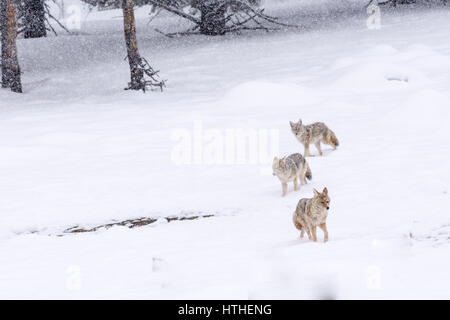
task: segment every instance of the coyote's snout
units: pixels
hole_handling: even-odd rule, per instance
[[[328,232],[326,223],[326,219],[328,215],[330,200],[327,188],[324,188],[321,193],[314,189],[314,198],[304,198],[299,201],[293,216],[293,221],[296,228],[301,231],[300,237],[302,237],[306,231],[310,240],[317,241],[316,228],[318,226],[324,231],[324,242],[328,241]]]
[[[291,129],[294,135],[295,135],[299,142],[303,144],[305,149],[304,152],[304,157],[310,156],[309,149],[310,144],[314,144],[318,151],[321,156],[323,154],[321,148],[321,142],[332,146],[334,151],[339,144],[339,142],[333,131],[330,130],[325,124],[321,122],[317,122],[309,125],[303,125],[301,119],[296,123],[291,121],[290,123]]]
[[[298,190],[298,184],[297,177],[300,181],[301,185],[307,184],[306,179],[311,180],[312,176],[311,170],[307,162],[303,156],[299,152],[286,157],[279,159],[276,157],[274,158],[272,167],[273,171],[273,175],[278,177],[282,185],[282,196],[285,196],[287,191],[287,183],[293,180],[294,186],[294,190]]]

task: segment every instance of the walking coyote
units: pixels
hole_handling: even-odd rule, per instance
[[[324,231],[324,242],[328,242],[328,232],[326,223],[326,219],[328,215],[330,200],[326,186],[321,193],[314,189],[314,198],[304,198],[299,201],[293,216],[293,221],[296,228],[301,231],[300,237],[302,238],[305,232],[307,233],[310,240],[317,241],[316,228],[318,226]]]
[[[321,122],[317,122],[309,125],[303,125],[301,119],[296,123],[290,121],[291,130],[298,140],[298,141],[304,145],[304,157],[310,156],[309,147],[310,144],[314,144],[318,151],[321,156],[322,153],[320,142],[333,146],[334,151],[339,144],[338,140],[335,135],[325,124]]]
[[[298,190],[298,183],[297,178],[299,178],[301,185],[307,184],[306,179],[311,180],[312,178],[312,174],[309,166],[307,162],[303,156],[299,153],[296,153],[280,159],[276,157],[274,158],[272,167],[273,171],[273,175],[278,177],[281,182],[282,186],[282,196],[285,196],[287,191],[287,183],[292,180],[294,184],[294,190]]]

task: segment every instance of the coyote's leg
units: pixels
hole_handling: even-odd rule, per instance
[[[303,238],[305,231],[304,229],[306,228],[302,227],[300,235],[300,238]]]
[[[309,240],[313,240],[312,239],[311,231],[309,227],[304,227],[306,228],[306,232],[308,236]]]
[[[299,178],[301,185],[305,185],[307,183],[306,181],[305,174],[306,174],[305,170],[302,170],[301,174],[300,172]]]
[[[282,196],[285,196],[287,192],[287,184],[288,183],[284,182],[282,184]]]
[[[316,226],[311,226],[312,237],[314,242],[318,242],[317,241]]]
[[[298,189],[298,184],[297,177],[296,175],[293,181],[294,185],[294,190],[297,191]]]
[[[309,142],[306,142],[304,145],[304,157],[306,157],[310,156],[309,149]]]
[[[326,223],[322,223],[324,224],[320,224],[320,227],[324,233],[324,242],[327,242],[328,240],[328,233]]]
[[[323,154],[321,148],[320,141],[319,141],[315,143],[315,146],[317,150],[318,150],[320,155],[322,156]]]

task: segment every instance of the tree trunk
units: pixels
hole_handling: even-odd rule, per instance
[[[1,79],[1,84],[2,88],[6,88],[9,87],[9,83],[6,79],[6,72],[7,70],[4,64],[6,60],[7,54],[7,44],[6,21],[6,4],[4,0],[0,0],[0,22],[1,44],[1,74],[2,72]]]
[[[221,35],[225,34],[226,20],[225,14],[227,9],[227,4],[221,1],[205,1],[199,5],[199,9],[201,13],[200,33],[206,35]]]
[[[122,5],[124,21],[124,31],[125,39],[127,50],[127,55],[130,68],[131,77],[131,81],[129,84],[129,89],[137,90],[146,89],[142,87],[144,85],[145,88],[144,77],[144,72],[140,67],[141,61],[141,57],[138,50],[138,45],[136,35],[136,29],[134,13],[134,0],[122,0]]]
[[[10,88],[14,92],[22,92],[21,78],[17,52],[16,40],[17,36],[17,24],[16,9],[14,0],[1,0],[2,4],[1,9],[1,14],[2,50],[2,88]]]
[[[35,38],[44,37],[48,34],[46,32],[45,19],[44,0],[24,0],[24,10],[23,14],[24,30],[24,38]]]

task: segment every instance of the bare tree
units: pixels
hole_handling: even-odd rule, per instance
[[[126,89],[137,90],[141,90],[145,91],[148,87],[158,87],[162,90],[165,84],[164,81],[158,80],[158,71],[155,71],[149,64],[146,59],[141,57],[138,48],[138,44],[136,36],[136,26],[134,12],[134,0],[122,0],[122,4],[124,23],[124,32],[127,51],[127,58],[130,66],[131,80]]]
[[[21,93],[22,91],[20,68],[18,61],[18,57],[16,41],[17,35],[17,24],[16,9],[14,0],[1,0],[0,17],[1,23],[0,27],[2,36],[1,38],[2,52],[2,88],[11,88],[11,91]]]

